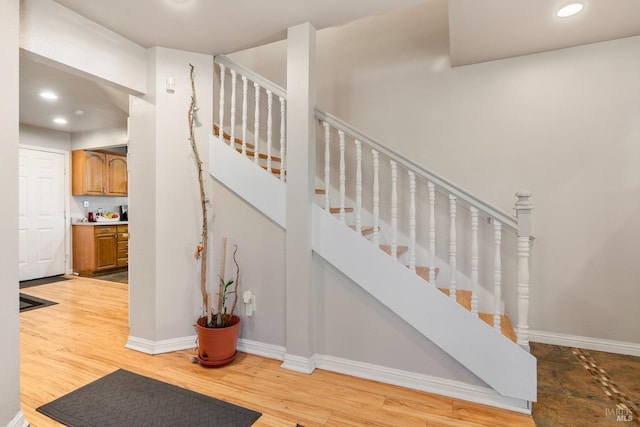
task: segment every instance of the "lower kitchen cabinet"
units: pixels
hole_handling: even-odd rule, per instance
[[[117,225],[76,225],[72,226],[73,268],[74,272],[82,276],[92,276],[98,273],[116,269],[126,268],[128,264],[128,224]]]

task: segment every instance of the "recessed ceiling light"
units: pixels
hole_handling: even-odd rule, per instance
[[[81,109],[78,109],[74,111],[74,114],[78,116],[83,116],[85,115],[85,111]]]
[[[561,18],[568,17],[572,16],[580,12],[584,7],[585,6],[581,3],[573,3],[563,7],[557,11],[556,15]]]
[[[56,100],[58,99],[58,95],[56,93],[49,91],[43,91],[38,95],[43,98],[49,100]]]
[[[53,119],[53,122],[57,124],[67,124],[67,120],[66,119],[61,117],[58,117]]]

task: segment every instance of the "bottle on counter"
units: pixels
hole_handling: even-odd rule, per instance
[[[88,212],[88,222],[94,222],[94,215],[92,211]]]

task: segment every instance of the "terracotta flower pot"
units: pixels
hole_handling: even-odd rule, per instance
[[[240,325],[240,318],[234,315],[229,323],[232,325],[222,328],[209,328],[205,327],[207,321],[206,317],[202,317],[197,320],[198,350],[198,360],[201,365],[207,367],[219,367],[227,365],[233,361],[237,352],[236,348]]]

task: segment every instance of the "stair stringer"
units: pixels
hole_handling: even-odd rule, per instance
[[[503,396],[528,401],[535,401],[537,394],[537,369],[535,357],[454,302],[436,288],[427,284],[415,274],[369,242],[358,235],[320,207],[314,204],[312,211],[312,249],[413,327]]]
[[[286,230],[286,184],[269,173],[259,167],[233,148],[223,142],[217,137],[210,135],[210,157],[209,162],[211,175],[224,185]]]

